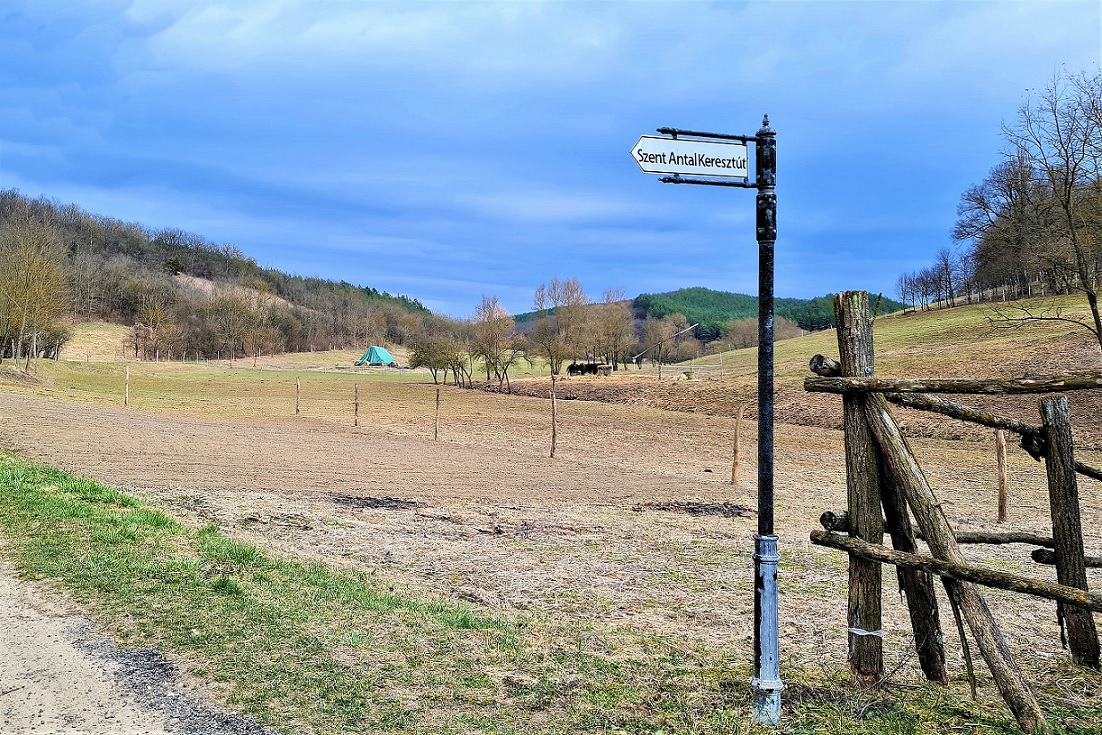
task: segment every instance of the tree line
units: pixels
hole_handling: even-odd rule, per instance
[[[1030,321],[1051,320],[1071,323],[1091,333],[1102,349],[1102,322],[1098,302],[1099,276],[1102,265],[1102,74],[1059,72],[1045,88],[1025,98],[1013,122],[1003,127],[1004,148],[1000,160],[980,183],[968,188],[961,196],[951,237],[956,247],[941,249],[931,267],[898,276],[896,294],[913,309],[929,309],[937,305],[952,306],[961,301],[994,302],[1080,293],[1085,296],[1090,311],[1087,319],[1067,314],[1055,306],[1013,305],[994,307],[989,317],[996,326],[1019,326]]]
[[[608,289],[597,299],[591,298],[575,278],[561,280],[555,277],[537,287],[533,296],[533,311],[513,317],[500,304],[496,296],[484,296],[470,319],[454,319],[433,315],[424,320],[422,329],[411,339],[410,367],[426,367],[437,382],[450,380],[456,384],[471,387],[484,373],[486,382],[496,381],[500,387],[509,389],[511,372],[520,364],[547,364],[553,377],[561,374],[566,361],[603,363],[616,370],[648,362],[659,365],[697,359],[708,352],[749,347],[757,344],[757,318],[728,319],[719,329],[714,340],[705,344],[693,333],[691,321],[679,311],[662,316],[640,315],[622,289]],[[794,321],[778,316],[775,326],[777,340],[806,334]]]
[[[756,296],[721,291],[695,286],[667,293],[641,294],[634,299],[634,307],[646,315],[658,318],[680,313],[696,326],[693,333],[701,342],[725,341],[729,323],[733,320],[757,319],[758,301]],[[806,331],[816,331],[834,327],[833,293],[811,299],[777,298],[774,304],[776,315]],[[903,309],[904,305],[889,298],[881,298],[880,313],[889,313]]]
[[[128,348],[139,359],[173,359],[186,355],[233,358],[248,354],[340,348],[382,341],[404,345],[429,311],[418,300],[348,283],[292,275],[262,267],[231,244],[220,245],[177,229],[152,230],[137,224],[87,213],[76,205],[25,197],[16,190],[0,190],[0,359],[58,355],[70,335],[73,321],[101,319],[133,326]]]
[[[483,298],[470,318],[457,319],[431,313],[417,300],[347,283],[292,275],[261,267],[232,245],[220,245],[177,229],[151,230],[140,225],[87,213],[75,205],[25,197],[15,190],[0,190],[0,358],[59,357],[75,322],[99,319],[129,326],[125,348],[130,358],[152,360],[215,358],[231,359],[282,352],[361,347],[377,342],[410,347],[412,365],[427,367],[435,378],[470,386],[480,375],[507,388],[518,364],[542,361],[558,376],[566,361],[601,362],[618,369],[646,360],[658,364],[689,360],[711,351],[754,346],[757,339],[756,318],[739,314],[702,330],[700,323],[678,310],[641,309],[619,289],[607,289],[598,300],[590,297],[574,277],[540,284],[533,294],[533,312],[521,318],[511,316],[495,296]],[[756,308],[757,298],[698,289],[684,289],[704,301],[736,296]],[[805,333],[798,323],[780,316],[774,329],[780,339]],[[691,299],[682,299],[686,311],[696,317]]]

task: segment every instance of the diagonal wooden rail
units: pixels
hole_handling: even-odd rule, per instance
[[[907,408],[932,412],[996,429],[1012,431],[1022,437],[1021,447],[1035,459],[1041,460],[1046,452],[1045,444],[1046,440],[1043,428],[1017,419],[1001,416],[937,396],[919,393],[885,391],[884,396],[888,401]],[[1044,378],[1024,378],[1013,381],[972,381],[968,382],[997,383],[1039,381],[1045,385],[1067,385],[1069,380],[1077,385],[1076,390],[1101,387],[1091,382],[1098,379],[1097,374],[1083,374],[1074,376],[1051,376]],[[810,369],[818,375],[836,379],[840,373],[839,362],[821,355],[815,355],[810,362]],[[1102,482],[1102,470],[1075,459],[1075,472]],[[944,383],[963,384],[962,380],[921,381],[924,386],[930,383]],[[1068,390],[1073,388],[1049,388],[1044,391],[1018,390],[1007,392],[1045,392],[1049,390]],[[899,379],[855,378],[862,381]],[[1002,391],[989,390],[984,393],[997,394]],[[818,379],[809,378],[805,380],[805,390],[808,382]]]

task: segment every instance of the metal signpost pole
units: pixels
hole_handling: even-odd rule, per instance
[[[776,214],[776,139],[766,116],[756,138],[756,180],[758,192],[756,199],[756,233],[759,251],[758,398],[758,532],[755,536],[755,641],[753,690],[754,694],[754,717],[760,724],[778,725],[780,717],[780,692],[778,610],[777,587],[778,539],[774,532],[774,281],[774,247],[777,235]]]
[[[757,189],[756,237],[759,249],[758,448],[758,528],[754,537],[755,597],[754,675],[751,682],[754,694],[753,713],[756,722],[767,725],[779,724],[782,686],[779,669],[778,601],[777,591],[778,539],[774,532],[774,249],[777,234],[776,213],[776,135],[766,116],[756,136],[722,134],[667,128],[656,131],[671,138],[640,137],[631,153],[643,172],[673,174],[659,179],[662,183],[707,185]],[[755,182],[749,183],[745,145],[750,142],[756,143]],[[686,178],[682,174],[693,174],[720,178]]]

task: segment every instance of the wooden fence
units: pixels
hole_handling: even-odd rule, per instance
[[[839,361],[816,355],[810,369],[820,377],[805,379],[805,390],[842,394],[846,454],[848,510],[823,513],[823,530],[812,531],[811,542],[845,551],[850,555],[848,620],[850,665],[857,682],[876,687],[884,678],[881,620],[881,564],[896,565],[899,584],[906,596],[919,662],[927,679],[945,684],[948,680],[933,575],[942,578],[970,669],[971,659],[964,630],[967,626],[999,689],[1023,731],[1051,733],[1039,705],[1012,656],[978,586],[987,586],[1054,599],[1074,662],[1098,669],[1099,642],[1092,611],[1102,611],[1102,595],[1088,591],[1076,474],[1102,479],[1102,471],[1075,460],[1067,397],[1047,394],[1040,398],[1040,426],[996,415],[927,393],[992,394],[1040,393],[1102,388],[1102,373],[1001,380],[912,380],[875,378],[872,327],[866,292],[844,292],[835,299]],[[1029,534],[955,533],[935,494],[894,419],[889,402],[1019,434],[1023,449],[1046,464],[1053,534],[1051,538]],[[968,564],[959,548],[959,543],[993,543],[1024,542],[1041,546],[1033,557],[1055,562],[1058,584]],[[930,555],[918,554],[918,538],[926,541]],[[882,544],[885,530],[891,538],[892,549]]]

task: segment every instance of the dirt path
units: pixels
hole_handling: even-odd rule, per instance
[[[155,651],[126,651],[117,649],[110,640],[97,633],[92,622],[46,586],[18,579],[9,561],[0,562],[0,732],[11,735],[265,735],[268,731],[246,719],[216,711],[182,686],[174,666]]]
[[[159,735],[169,732],[155,723],[164,718],[129,699],[114,681],[115,666],[77,647],[77,640],[88,621],[38,586],[18,580],[8,563],[0,564],[0,655],[4,663],[0,670],[0,733],[91,733],[117,734],[145,733]]]

